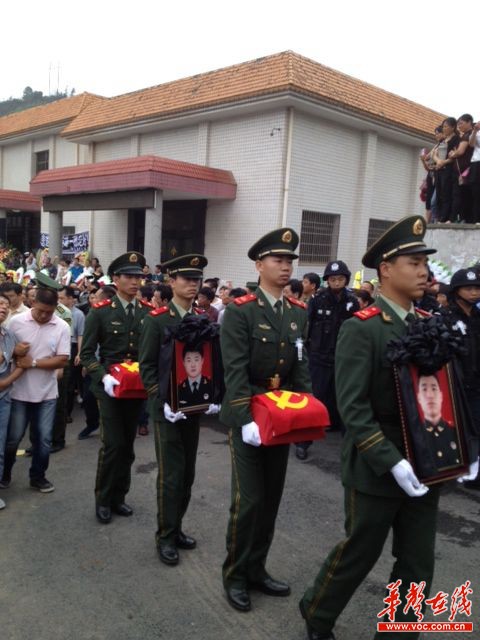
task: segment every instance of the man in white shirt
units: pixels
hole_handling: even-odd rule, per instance
[[[11,479],[11,472],[15,461],[17,449],[25,433],[27,424],[31,424],[33,438],[32,461],[30,469],[30,486],[44,493],[53,492],[54,486],[44,477],[48,467],[54,416],[58,392],[56,370],[63,368],[67,365],[70,353],[70,328],[64,321],[54,315],[58,300],[57,291],[45,288],[38,288],[35,301],[31,310],[12,318],[9,329],[17,341],[25,344],[25,354],[16,358],[16,365],[24,370],[24,374],[14,383],[11,393],[12,407],[5,454],[3,481],[9,483]]]

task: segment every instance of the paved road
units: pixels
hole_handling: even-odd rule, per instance
[[[81,442],[75,438],[83,426],[81,409],[76,409],[75,422],[69,426],[66,450],[52,456],[48,477],[56,486],[55,493],[43,495],[28,489],[28,458],[18,458],[11,488],[1,493],[8,506],[0,515],[0,640],[194,640],[302,640],[307,636],[296,605],[306,586],[312,581],[322,560],[343,534],[342,488],[339,482],[339,438],[336,433],[312,447],[310,459],[302,464],[292,454],[284,496],[268,567],[272,575],[290,581],[293,593],[289,599],[274,599],[258,593],[252,596],[254,610],[248,614],[233,612],[224,599],[220,576],[229,503],[230,462],[225,429],[210,417],[202,426],[194,494],[183,528],[198,539],[198,550],[181,552],[181,562],[176,568],[160,564],[154,548],[156,467],[152,435],[137,439],[132,489],[128,501],[135,509],[134,518],[116,518],[108,527],[96,523],[93,506],[93,485],[99,436]],[[449,592],[469,578],[475,588],[473,618],[478,635],[480,606],[480,494],[453,486],[445,489],[441,504],[434,589]],[[372,637],[392,562],[389,541],[381,558],[336,624],[337,640],[364,640]],[[428,639],[447,638],[447,634],[428,634]],[[452,633],[457,638],[470,637]]]

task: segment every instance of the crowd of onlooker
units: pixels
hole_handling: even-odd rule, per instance
[[[434,131],[436,143],[431,149],[423,149],[420,158],[427,174],[421,189],[421,196],[425,201],[427,222],[436,223],[450,223],[459,222],[480,224],[480,123],[475,123],[471,114],[464,114],[458,118],[448,117]]]

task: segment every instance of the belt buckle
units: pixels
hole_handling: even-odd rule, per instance
[[[281,384],[281,380],[279,374],[275,374],[274,376],[268,379],[268,387],[269,391],[276,390],[280,389]]]

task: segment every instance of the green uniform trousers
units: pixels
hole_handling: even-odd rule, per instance
[[[174,543],[176,535],[181,531],[182,521],[190,501],[195,475],[195,468],[199,437],[199,415],[194,415],[172,424],[166,421],[155,421],[155,446],[158,465],[157,488],[157,521],[156,546]]]
[[[229,522],[227,532],[227,556],[223,566],[223,582],[225,587],[247,588],[249,582],[261,581],[268,575],[265,568],[267,555],[273,539],[275,523],[283,491],[289,455],[289,445],[264,446],[254,447],[243,442],[241,428],[230,429],[229,437],[232,463],[232,493]]]
[[[54,422],[52,436],[52,445],[65,445],[67,412],[67,394],[68,386],[70,382],[71,368],[70,364],[63,369],[63,374],[61,378],[57,379],[58,389],[58,394]]]
[[[425,496],[417,498],[403,497],[385,497],[364,494],[352,488],[345,488],[346,538],[331,551],[315,580],[314,585],[306,591],[300,604],[308,623],[319,632],[328,633],[356,590],[376,563],[381,553],[391,528],[393,532],[392,553],[396,560],[392,570],[389,583],[401,578],[400,596],[403,604],[398,608],[395,621],[417,621],[412,609],[405,615],[401,612],[406,603],[405,596],[411,582],[426,582],[424,593],[427,598],[433,577],[435,536],[439,494],[439,486],[433,486]],[[376,633],[375,638],[415,639],[419,634],[409,633]],[[385,606],[382,599],[378,604],[378,610],[369,613],[373,631],[378,620],[376,616]]]
[[[96,504],[104,506],[113,506],[124,502],[125,496],[129,491],[131,480],[131,467],[135,459],[134,446],[139,416],[143,405],[143,399],[116,399],[109,397],[106,393],[96,390],[95,394],[98,400],[100,417],[100,432],[102,444],[99,453],[95,488]]]

